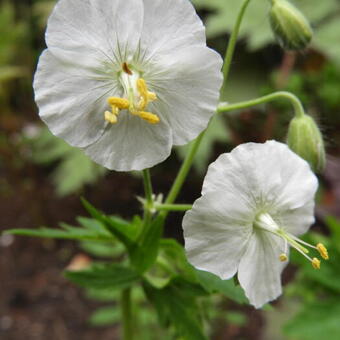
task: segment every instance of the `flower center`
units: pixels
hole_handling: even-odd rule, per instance
[[[116,97],[110,97],[106,100],[111,107],[111,111],[105,111],[104,116],[105,120],[112,124],[117,123],[117,118],[121,110],[126,109],[132,114],[138,116],[144,120],[151,124],[155,124],[160,121],[159,117],[155,114],[146,111],[149,102],[156,100],[157,98],[156,94],[148,91],[148,89],[145,80],[141,78],[139,72],[131,70],[127,64],[128,63],[123,63],[121,72],[119,78],[121,84],[124,90],[124,98]]]
[[[328,252],[326,248],[323,244],[319,243],[315,246],[308,243],[287,232],[278,226],[278,225],[268,213],[260,213],[256,218],[254,222],[254,227],[270,232],[280,237],[285,240],[285,245],[283,251],[279,257],[280,261],[287,261],[288,259],[287,252],[288,248],[288,244],[294,248],[311,262],[312,266],[316,269],[320,269],[320,261],[317,257],[312,258],[308,256],[309,250],[305,246],[316,249],[324,260],[329,260]]]

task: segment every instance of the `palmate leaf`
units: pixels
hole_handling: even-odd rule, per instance
[[[75,271],[66,271],[64,276],[74,283],[86,288],[99,288],[120,289],[128,287],[137,282],[141,278],[137,272],[130,268],[115,264],[96,264],[85,270]]]
[[[163,231],[164,221],[160,218],[155,218],[149,226],[144,227],[142,234],[139,237],[135,245],[131,248],[130,255],[132,265],[141,273],[145,272],[155,261],[157,257],[159,246],[160,239],[162,235]]]
[[[202,340],[206,339],[203,331],[198,307],[195,300],[197,296],[205,295],[205,293],[199,285],[192,284],[181,280],[174,280],[167,286],[161,289],[158,289],[153,287],[147,283],[144,284],[144,290],[149,300],[156,308],[160,322],[164,326],[173,325],[180,336],[187,340]]]
[[[340,2],[337,0],[312,1],[308,0],[289,0],[301,10],[311,23],[314,29],[314,36],[311,45],[315,48],[324,53],[329,57],[340,64],[340,55],[339,51],[340,41],[340,35],[338,34],[340,27]],[[251,1],[246,12],[241,27],[240,34],[240,38],[247,38],[248,47],[252,50],[259,49],[270,43],[275,42],[269,23],[268,14],[270,3],[269,1]],[[238,12],[243,2],[232,0],[192,0],[197,9],[205,9],[212,10],[206,21],[206,29],[208,37],[212,38],[222,34],[230,33],[233,27]]]
[[[127,249],[131,251],[131,250],[135,245],[135,240],[138,235],[141,221],[139,218],[134,218],[131,223],[117,217],[109,216],[104,214],[98,210],[91,204],[86,200],[82,197],[82,203],[87,211],[94,219],[98,221],[113,235],[126,246]]]

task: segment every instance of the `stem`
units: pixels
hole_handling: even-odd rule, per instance
[[[161,211],[186,211],[191,209],[193,205],[189,204],[161,204],[155,203],[154,206],[156,210]]]
[[[153,200],[152,193],[153,193],[152,186],[151,178],[149,169],[146,169],[142,171],[143,175],[143,179],[144,187],[146,202],[146,207],[144,207],[144,225],[145,227],[149,223],[151,219],[151,215],[150,208],[151,208],[153,204]]]
[[[179,192],[182,187],[183,184],[190,169],[195,155],[197,151],[203,137],[205,133],[205,131],[203,131],[192,144],[180,169],[175,180],[169,193],[165,201],[165,204],[172,204],[176,199]]]
[[[122,291],[121,296],[122,320],[123,320],[123,339],[126,340],[132,340],[133,338],[132,318],[131,297],[131,288],[126,288]]]
[[[193,143],[190,148],[175,180],[164,204],[172,204],[176,200],[177,196],[180,191],[188,173],[190,169],[195,155],[205,134],[206,129],[201,133]],[[224,81],[223,90],[229,73],[230,67],[235,48],[236,43],[241,23],[246,9],[250,1],[251,0],[245,0],[238,15],[236,22],[233,28],[232,34],[228,44],[223,67],[222,71],[224,76]],[[164,210],[160,214],[160,218],[166,219],[168,212]]]
[[[245,0],[241,8],[231,34],[227,49],[225,56],[224,63],[222,70],[224,78],[224,80],[222,88],[221,93],[224,93],[227,81],[234,52],[239,32],[242,20],[246,9],[250,1],[251,0]]]
[[[303,117],[305,113],[302,105],[299,99],[293,94],[289,92],[283,91],[279,91],[271,94],[254,99],[233,104],[227,105],[223,104],[218,106],[217,111],[218,113],[225,112],[242,109],[261,104],[282,98],[290,100],[291,104],[293,105],[296,117]]]

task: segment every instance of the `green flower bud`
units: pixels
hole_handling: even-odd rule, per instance
[[[320,172],[324,169],[325,163],[325,152],[323,140],[321,133],[318,127],[313,118],[309,116],[304,114],[303,116],[297,116],[291,120],[288,131],[287,141],[290,148],[292,150],[309,163],[312,169],[316,172]]]
[[[309,23],[302,13],[292,4],[285,0],[272,0],[272,6],[270,12],[270,23],[277,40],[284,49],[293,50],[297,50],[305,48],[311,40],[313,34],[312,29]]]

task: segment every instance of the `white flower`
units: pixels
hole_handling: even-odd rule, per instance
[[[169,157],[172,145],[184,144],[193,139],[204,129],[215,110],[222,80],[221,70],[222,60],[218,54],[206,46],[204,27],[189,0],[59,0],[49,20],[46,35],[47,50],[41,55],[34,81],[35,97],[41,116],[52,132],[74,146],[81,147],[92,159],[108,168],[121,171],[140,170],[154,165]]]
[[[315,268],[320,268],[320,261],[307,255],[308,251],[303,245],[318,249],[323,258],[328,259],[327,251],[321,243],[314,247],[295,237],[306,232],[314,220],[314,196],[317,189],[317,179],[306,162],[294,153],[284,144],[272,141],[262,144],[248,143],[236,147],[231,153],[222,155],[210,165],[203,184],[202,195],[194,204],[192,209],[186,213],[183,222],[185,245],[189,261],[199,269],[211,272],[223,279],[229,279],[238,271],[238,279],[250,302],[257,308],[281,295],[281,283],[280,276],[288,258],[288,245],[293,247],[309,259]]]

